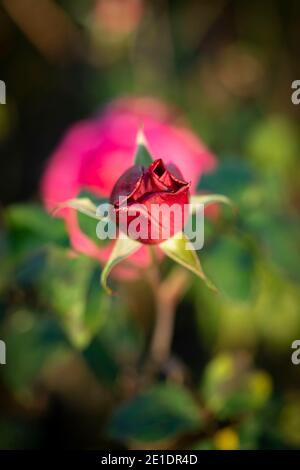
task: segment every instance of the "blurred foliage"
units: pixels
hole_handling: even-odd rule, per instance
[[[181,434],[202,428],[203,422],[201,415],[201,410],[187,390],[177,385],[173,385],[165,384],[156,386],[139,395],[115,411],[110,425],[109,432],[114,438],[121,440],[137,442],[141,444],[146,443],[153,443],[161,441],[169,440]]]
[[[50,43],[34,34],[34,14],[24,31],[18,29],[15,13],[4,5],[0,7],[1,78],[8,83],[8,105],[0,106],[1,194],[0,259],[0,336],[7,344],[7,364],[1,367],[0,390],[0,448],[102,448],[231,449],[300,448],[299,368],[291,363],[291,341],[300,338],[300,282],[299,164],[300,142],[298,121],[300,108],[291,104],[291,82],[299,76],[299,2],[275,0],[270,2],[206,1],[181,1],[147,2],[140,0],[60,0],[55,3],[71,22],[70,35],[50,35],[57,30],[50,13],[42,23]],[[237,215],[220,207],[217,217],[206,217],[206,244],[200,255],[204,269],[221,292],[215,296],[193,277],[187,292],[178,307],[171,361],[158,371],[149,369],[146,358],[153,321],[153,301],[145,280],[120,286],[120,295],[109,299],[98,286],[101,269],[98,263],[72,252],[62,220],[46,214],[37,195],[44,163],[69,124],[96,111],[111,98],[125,94],[145,94],[158,96],[183,109],[192,126],[219,157],[219,168],[199,180],[198,190],[224,194],[232,198],[239,208]],[[80,227],[95,239],[95,222],[82,215],[79,219]],[[167,272],[171,265],[164,261],[162,272]]]

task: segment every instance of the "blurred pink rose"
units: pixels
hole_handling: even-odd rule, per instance
[[[138,129],[143,125],[150,152],[155,159],[162,158],[166,164],[173,162],[180,169],[186,181],[191,182],[191,193],[193,194],[202,173],[213,170],[217,164],[214,156],[190,129],[174,124],[174,113],[162,102],[149,98],[124,98],[115,101],[105,108],[104,112],[94,118],[77,123],[68,131],[50,159],[41,183],[41,192],[43,201],[49,212],[59,204],[78,195],[80,191],[87,190],[99,196],[109,197],[112,189],[119,176],[133,163],[136,146],[135,142]],[[75,210],[65,208],[57,215],[64,218],[73,249],[97,259],[102,263],[106,261],[111,251],[114,242],[104,248],[99,246],[82,232],[79,226]],[[122,264],[120,268],[115,269],[115,274],[126,275],[127,278],[137,274],[136,268],[148,266],[150,259],[147,249],[144,247]]]

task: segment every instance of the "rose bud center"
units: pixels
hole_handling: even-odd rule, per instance
[[[168,239],[183,230],[189,214],[189,191],[190,183],[185,181],[177,167],[172,164],[165,166],[161,159],[157,159],[147,168],[138,165],[131,167],[120,176],[111,193],[110,201],[115,210],[116,220],[119,230],[131,238],[146,244],[156,244]]]

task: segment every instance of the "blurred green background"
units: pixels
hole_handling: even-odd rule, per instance
[[[300,78],[299,44],[300,4],[295,0],[238,1],[128,0],[3,0],[0,5],[0,79],[7,83],[7,105],[0,105],[0,218],[0,338],[7,343],[7,365],[0,365],[0,448],[69,448],[240,449],[300,448],[300,367],[291,363],[291,343],[300,337],[300,237],[299,210],[300,204],[299,125],[300,107],[291,103],[291,82]],[[39,200],[39,182],[47,159],[70,124],[97,111],[112,98],[130,94],[155,96],[181,108],[196,131],[220,159],[217,171],[201,178],[200,189],[229,195],[241,208],[235,220],[225,211],[220,219],[206,222],[206,246],[201,254],[203,266],[222,293],[216,297],[193,277],[185,296],[178,306],[172,348],[173,365],[139,381],[154,314],[144,282],[124,287],[123,295],[110,299],[99,288],[100,265],[82,256],[75,258],[67,256],[69,243],[62,221],[47,216]]]

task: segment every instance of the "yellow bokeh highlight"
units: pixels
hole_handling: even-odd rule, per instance
[[[213,437],[215,448],[218,450],[238,450],[239,448],[239,439],[238,435],[232,428],[228,427],[218,431],[214,436],[214,439]]]
[[[271,395],[273,386],[271,378],[269,374],[263,371],[256,371],[250,376],[248,385],[250,390],[257,405],[261,405],[265,403],[269,399]]]

